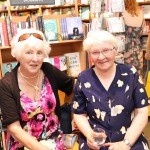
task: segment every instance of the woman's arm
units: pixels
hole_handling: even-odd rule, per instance
[[[131,125],[129,129],[128,129],[124,138],[125,139],[129,140],[131,145],[135,145],[134,144],[142,132],[146,125],[148,121],[148,107],[146,106],[147,107],[139,108],[135,109],[135,117],[134,117]]]
[[[124,139],[126,139],[130,142],[130,147],[123,142],[124,141],[120,141],[112,143],[107,143],[104,145],[109,147],[108,150],[115,150],[115,148],[118,148],[122,150],[130,150],[131,147],[136,141],[141,134],[143,130],[147,123],[148,119],[148,108],[146,105],[146,107],[135,109],[135,115],[132,122],[130,127],[128,129],[125,135]]]
[[[74,114],[73,117],[75,121],[75,122],[79,129],[82,133],[82,135],[83,133],[86,138],[87,138],[88,135],[92,132],[92,128],[91,128],[89,123],[85,114]]]
[[[89,122],[88,122],[86,114],[74,114],[74,118],[75,122],[78,127],[78,128],[86,138],[87,140],[87,144],[90,148],[95,150],[99,150],[99,146],[98,146],[93,142],[92,133],[93,131],[91,127],[90,126]]]
[[[38,142],[35,138],[31,136],[26,132],[22,129],[20,124],[19,121],[17,121],[7,126],[7,128],[10,133],[14,138],[16,141],[20,142],[20,145],[22,145],[26,147],[31,150],[50,150],[50,149],[44,146]]]

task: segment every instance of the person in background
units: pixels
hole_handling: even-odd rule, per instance
[[[75,87],[72,105],[72,110],[75,121],[79,129],[82,133],[79,140],[79,150],[91,150],[89,149],[97,150],[130,150],[128,149],[137,150],[148,150],[148,143],[144,136],[143,136],[142,132],[147,123],[148,119],[148,100],[144,86],[142,80],[137,71],[135,67],[132,65],[117,63],[115,61],[115,57],[117,53],[118,43],[115,37],[110,33],[106,31],[90,31],[87,36],[87,37],[83,42],[83,49],[87,51],[94,65],[90,68],[86,70],[81,72],[78,77]],[[105,144],[100,147],[96,146],[95,142],[93,141],[92,134],[94,128],[103,128],[107,135]]]
[[[6,65],[7,71],[5,74],[5,75],[11,72],[13,68],[11,63],[7,63]]]
[[[146,49],[145,58],[147,61],[147,67],[145,77],[145,84],[147,81],[148,73],[150,70],[150,32],[148,32],[147,46]]]
[[[125,63],[134,65],[141,76],[142,74],[143,76],[143,53],[141,45],[140,38],[143,32],[145,25],[144,16],[142,11],[139,7],[136,1],[137,0],[125,0],[125,11],[123,12],[123,16],[125,24],[125,39],[126,39],[125,43],[124,60]]]
[[[15,57],[18,62],[17,66],[13,70],[12,72],[5,76],[0,80],[0,108],[1,106],[3,120],[2,121],[3,127],[7,128],[8,132],[8,150],[24,150],[24,146],[25,147],[31,150],[65,150],[63,133],[61,129],[59,120],[61,116],[60,107],[60,103],[58,94],[58,90],[65,92],[67,94],[71,94],[74,84],[74,78],[68,76],[49,63],[43,61],[45,57],[49,56],[50,51],[51,49],[49,45],[46,41],[44,36],[42,32],[34,29],[23,29],[12,39],[11,46],[11,55]],[[48,144],[48,147],[44,146]]]

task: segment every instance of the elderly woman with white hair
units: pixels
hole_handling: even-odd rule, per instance
[[[37,30],[33,29],[24,29],[19,32],[12,40],[11,45],[11,53],[13,57],[15,57],[18,62],[17,66],[13,70],[12,72],[6,75],[1,79],[0,84],[0,106],[2,111],[3,121],[2,120],[3,127],[7,128],[8,132],[8,138],[7,140],[8,150],[24,150],[24,146],[25,147],[31,150],[62,150],[66,149],[64,145],[64,138],[63,133],[60,127],[60,103],[58,93],[59,89],[67,94],[71,94],[74,84],[74,78],[68,76],[49,63],[43,62],[44,58],[48,56],[51,49],[49,45],[46,41],[43,33]]]
[[[147,123],[148,119],[148,100],[143,83],[136,69],[131,65],[116,63],[115,61],[115,57],[117,53],[118,43],[115,37],[110,33],[106,31],[90,31],[87,36],[83,43],[83,49],[88,51],[89,56],[93,63],[92,67],[80,73],[77,80],[74,92],[73,102],[72,107],[72,111],[74,115],[75,122],[82,133],[79,140],[79,150],[90,150],[92,149],[97,150],[130,150],[128,149],[137,150],[149,150],[147,141],[142,134],[142,132]],[[98,137],[99,135],[92,130],[95,128],[102,128],[106,134],[100,134],[100,138],[101,139],[94,139],[95,135]],[[107,139],[102,145],[103,140],[101,138]],[[97,144],[97,140],[98,140],[102,140]]]

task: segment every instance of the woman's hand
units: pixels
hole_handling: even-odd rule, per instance
[[[87,137],[87,144],[89,148],[95,150],[99,150],[101,148],[95,144],[97,143],[94,143],[94,141],[90,133]]]
[[[100,137],[98,136],[105,138],[106,138],[106,135],[103,133],[98,133],[94,134],[96,133],[92,131],[92,132],[88,134],[87,139],[87,144],[89,148],[95,150],[99,150],[100,148],[99,144],[98,146],[96,142],[94,142],[94,137],[96,134],[96,137]],[[102,145],[103,145],[103,144],[102,143]]]
[[[106,143],[103,145],[108,147],[108,150],[130,150],[131,148],[122,141],[118,142],[110,143]]]

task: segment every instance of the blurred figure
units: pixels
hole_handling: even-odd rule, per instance
[[[150,32],[148,32],[147,46],[146,53],[145,54],[145,58],[147,61],[147,68],[145,76],[145,84],[147,81],[148,71],[150,71]]]
[[[125,23],[125,35],[126,41],[124,55],[124,61],[125,63],[134,65],[137,70],[141,76],[142,74],[143,76],[143,52],[141,47],[140,38],[143,32],[144,27],[145,25],[144,16],[142,11],[139,7],[136,1],[137,0],[125,0],[125,11],[123,12],[123,16]]]

